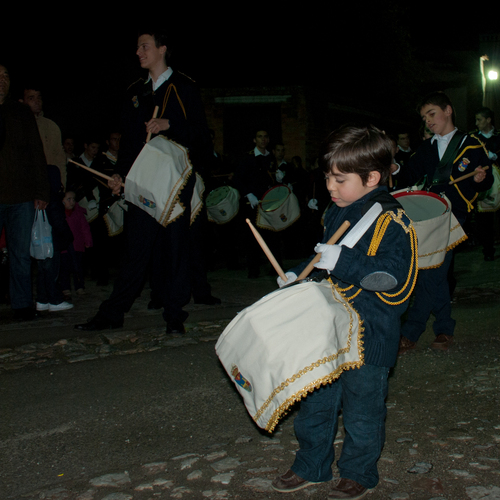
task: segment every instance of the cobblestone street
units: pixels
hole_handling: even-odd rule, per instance
[[[231,499],[326,498],[330,484],[319,484],[285,496],[270,489],[272,479],[291,465],[297,446],[293,431],[294,410],[282,420],[272,435],[260,430],[251,420],[239,396],[218,360],[214,348],[217,338],[236,313],[277,287],[274,275],[248,281],[246,272],[221,269],[208,274],[215,296],[222,298],[221,306],[188,305],[187,334],[167,337],[161,311],[148,311],[149,290],[145,289],[125,319],[124,328],[81,337],[72,327],[92,317],[101,301],[109,295],[112,286],[100,287],[89,281],[86,295],[74,297],[74,310],[45,314],[35,321],[22,323],[11,320],[9,307],[0,305],[0,410],[0,499],[9,500],[127,500],[227,498]],[[379,463],[380,483],[366,499],[407,499],[500,500],[500,325],[500,259],[485,263],[479,247],[457,252],[455,269],[458,282],[453,303],[453,316],[457,321],[455,347],[441,353],[429,349],[433,336],[430,326],[421,338],[416,350],[400,357],[390,376],[386,444]],[[342,427],[335,442],[336,450],[340,452],[344,435]]]

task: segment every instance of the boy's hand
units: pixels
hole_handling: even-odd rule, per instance
[[[486,175],[486,172],[482,166],[480,166],[475,169],[475,172],[477,172],[473,177],[473,178],[476,183],[480,183],[481,182],[485,179]]]
[[[313,266],[321,269],[331,270],[330,271],[334,269],[336,265],[341,252],[341,245],[317,244],[314,249],[316,253],[321,253],[321,257],[319,261]]]

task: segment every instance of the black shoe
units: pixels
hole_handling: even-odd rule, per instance
[[[159,302],[152,300],[148,303],[147,309],[150,310],[157,310],[162,308],[163,306]]]
[[[221,299],[220,299],[210,295],[206,297],[196,298],[194,299],[194,303],[197,304],[213,305],[217,305],[221,304]]]
[[[182,322],[178,321],[171,321],[167,323],[166,332],[168,334],[184,334],[185,332],[185,328]]]
[[[74,329],[82,331],[96,331],[108,329],[115,329],[119,328],[123,326],[123,321],[112,321],[105,319],[94,317],[86,323],[82,324],[75,325]]]

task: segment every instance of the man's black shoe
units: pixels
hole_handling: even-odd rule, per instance
[[[119,328],[123,326],[123,321],[112,321],[105,319],[94,317],[86,323],[82,324],[75,325],[74,329],[82,331],[96,331],[108,329],[115,329]]]
[[[221,299],[218,298],[210,295],[208,296],[194,299],[194,303],[197,304],[213,305],[217,305],[221,304]]]
[[[185,332],[185,328],[182,322],[174,321],[172,321],[167,323],[166,332],[168,334],[184,334]]]

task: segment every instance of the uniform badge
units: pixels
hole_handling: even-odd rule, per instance
[[[250,383],[247,379],[243,377],[239,370],[237,366],[233,364],[231,367],[231,373],[233,377],[236,384],[237,384],[241,387],[249,392],[252,392],[252,387]]]
[[[138,98],[139,97],[135,96],[132,98],[133,106],[136,108],[138,108],[139,104]]]
[[[458,166],[458,170],[461,172],[464,172],[467,168],[470,162],[470,160],[464,157]]]

